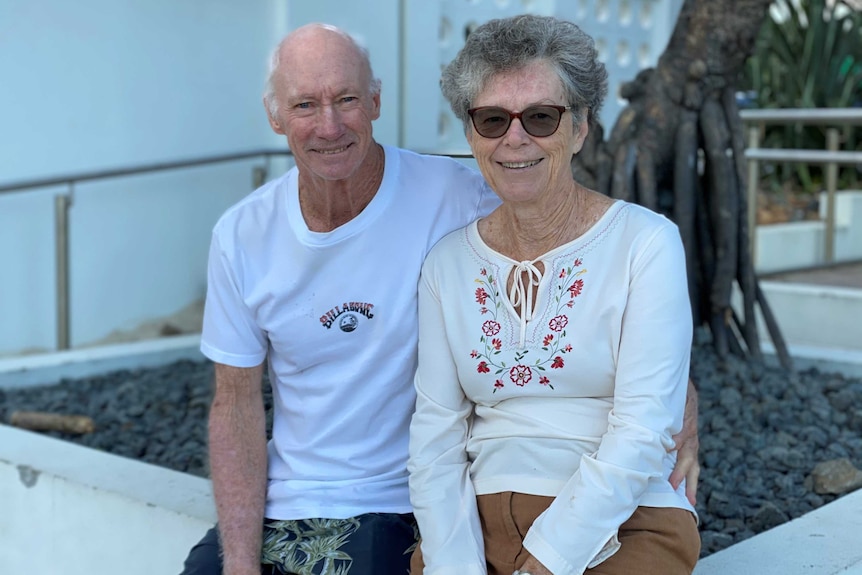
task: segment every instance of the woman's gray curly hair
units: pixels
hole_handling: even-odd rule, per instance
[[[456,57],[444,70],[441,81],[442,92],[455,114],[464,124],[465,132],[471,127],[467,111],[491,78],[497,74],[519,69],[538,61],[546,61],[556,70],[562,84],[567,104],[572,107],[573,121],[577,124],[583,120],[585,113],[589,124],[594,124],[607,92],[607,70],[599,60],[594,40],[573,23],[553,17],[532,15],[521,15],[509,18],[490,20],[475,29],[468,37],[465,44]]]

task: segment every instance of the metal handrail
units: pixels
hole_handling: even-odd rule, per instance
[[[840,151],[840,138],[838,126],[862,125],[862,108],[825,108],[821,109],[750,109],[739,112],[744,123],[755,125],[748,128],[748,141],[745,156],[748,161],[748,224],[751,258],[754,262],[756,243],[756,201],[759,176],[759,165],[761,161],[813,163],[824,164],[826,171],[826,211],[824,236],[824,259],[827,264],[834,262],[835,222],[835,196],[837,189],[837,171],[839,165],[853,165],[862,164],[862,152]],[[827,126],[826,141],[827,150],[765,149],[760,148],[761,131],[764,125],[776,123]]]
[[[30,189],[78,183],[120,177],[132,176],[150,172],[172,170],[260,157],[266,157],[278,155],[292,155],[290,151],[285,149],[262,149],[251,151],[167,162],[154,163],[107,170],[80,172],[71,174],[0,184],[0,193],[15,192]]]
[[[807,109],[788,108],[784,109],[747,109],[739,111],[743,122],[778,123],[792,123],[812,125],[862,125],[862,108],[813,108]]]
[[[822,150],[771,149],[761,148],[746,149],[745,158],[751,160],[781,162],[795,162],[821,164],[828,164],[833,163],[843,165],[851,165],[862,164],[862,152],[834,151]]]
[[[258,150],[183,160],[140,165],[108,170],[92,171],[0,184],[0,194],[63,185],[68,188],[68,192],[56,194],[54,200],[56,300],[56,340],[57,349],[62,350],[68,349],[70,341],[69,264],[68,234],[69,230],[69,210],[76,184],[106,179],[135,176],[146,173],[166,171],[258,158],[268,159],[272,156],[291,156],[291,152],[286,149],[262,149]],[[256,188],[263,184],[266,179],[266,167],[256,167],[253,171],[252,187]]]

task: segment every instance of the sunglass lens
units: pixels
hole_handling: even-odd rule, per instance
[[[506,132],[509,126],[510,120],[508,112],[502,108],[492,107],[486,107],[475,110],[473,114],[473,122],[477,132],[483,137],[494,138],[501,136]]]
[[[552,135],[558,128],[561,116],[559,110],[553,107],[547,106],[534,106],[524,110],[522,114],[522,121],[525,131],[531,135],[537,137],[544,137]]]

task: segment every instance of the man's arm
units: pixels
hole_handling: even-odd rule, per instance
[[[696,505],[696,495],[700,470],[698,459],[699,444],[698,427],[698,397],[697,392],[691,379],[689,378],[685,408],[683,427],[679,434],[673,436],[675,447],[678,451],[676,464],[669,480],[675,490],[684,478],[686,482],[686,496],[692,505]]]
[[[261,541],[267,482],[267,462],[265,416],[261,387],[263,370],[263,364],[250,368],[239,368],[215,363],[215,392],[209,416],[209,450],[211,475],[224,557],[224,575],[260,575]]]

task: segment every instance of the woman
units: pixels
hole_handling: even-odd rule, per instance
[[[520,16],[486,23],[475,30],[443,76],[442,91],[465,126],[467,138],[482,173],[503,202],[491,215],[440,240],[424,263],[419,295],[420,340],[416,411],[412,422],[409,465],[411,496],[423,541],[412,562],[412,574],[608,574],[639,573],[669,575],[692,572],[700,547],[694,511],[681,486],[675,490],[667,480],[674,463],[671,437],[682,425],[692,332],[683,250],[676,227],[665,218],[636,205],[614,200],[579,185],[572,177],[570,159],[579,152],[606,93],[606,72],[589,37],[573,24],[550,17]]]

